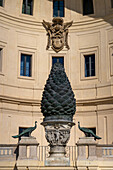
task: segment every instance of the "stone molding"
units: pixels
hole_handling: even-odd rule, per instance
[[[18,159],[20,160],[21,159],[37,159],[37,148],[39,144],[36,139],[37,138],[30,136],[32,137],[21,137],[21,139],[18,144],[19,148],[19,155]],[[28,149],[27,148],[29,145],[29,156],[28,153]]]
[[[16,16],[14,15],[9,14],[9,12],[7,15],[6,10],[1,10],[0,8],[0,16],[3,17],[5,22],[8,23],[9,23],[9,20],[11,24],[12,22],[12,26],[16,26],[18,27],[22,25],[22,28],[23,27],[27,28],[28,30],[28,26],[29,24],[29,28],[35,29],[39,28],[39,30],[45,32],[43,26],[42,28],[42,23],[40,18],[39,18],[38,22],[34,16],[28,16],[26,17],[25,15],[21,14]],[[81,28],[79,27],[83,27],[84,25],[88,27],[90,26],[92,27],[96,26],[94,27],[101,26],[101,24],[103,28],[103,25],[107,25],[108,24],[104,21],[105,20],[103,19],[110,21],[108,20],[112,18],[112,14],[108,14],[108,15],[100,19],[100,18],[95,20],[92,16],[92,18],[88,17],[84,20],[84,23],[82,19],[80,23],[79,19],[78,21],[74,21],[73,24],[72,28],[69,30],[74,30],[72,29],[76,30]],[[25,24],[23,25],[21,24]]]
[[[22,99],[24,98],[11,97],[11,96],[0,95],[0,101],[4,102],[5,103],[11,103],[13,104],[26,105],[24,104],[29,105],[36,106],[40,106],[41,102],[40,100],[24,99],[26,98]],[[91,99],[77,100],[76,103],[77,106],[90,106],[88,105],[92,106],[91,105],[93,106],[98,105],[102,103],[103,104],[112,104],[113,102],[113,96],[108,96],[110,97],[99,98],[93,99],[95,98]]]

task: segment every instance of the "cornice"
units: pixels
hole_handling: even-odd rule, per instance
[[[41,105],[41,101],[40,100],[32,99],[28,99],[22,98],[12,97],[0,95],[0,102],[13,104],[22,105],[35,106],[39,106]],[[79,106],[93,106],[102,105],[109,104],[113,104],[113,96],[109,96],[109,97],[100,98],[88,99],[84,99],[80,100],[82,99],[79,100],[79,98],[76,102],[76,104],[79,108]]]
[[[109,104],[113,104],[113,96],[111,96],[102,98],[100,97],[101,98],[90,99],[78,100],[77,102],[77,106],[93,106],[102,105],[106,104],[104,105]]]
[[[14,97],[4,96],[0,95],[0,101],[6,103],[15,104],[19,105],[23,105],[36,106],[40,106],[41,103],[40,100],[30,99],[20,98]]]
[[[5,11],[2,11],[1,9],[0,14],[0,18],[1,22],[2,22],[6,24],[11,26],[26,27],[28,29],[37,29],[45,32],[44,27],[43,29],[41,18],[38,20],[33,16],[23,16],[22,14],[18,16],[16,16],[9,14]],[[92,26],[92,28],[100,26],[104,27],[102,26],[109,24],[110,24],[111,20],[113,23],[113,14],[109,14],[111,15],[106,15],[108,16],[98,18],[94,17],[89,17],[78,20],[79,21],[74,21],[72,26],[71,26],[70,30],[77,30],[81,28],[89,28],[87,27],[91,28]]]
[[[11,15],[8,14],[1,11],[0,12],[0,23],[4,24],[8,26],[20,28],[24,28],[28,30],[31,30],[29,29],[33,30],[44,31],[45,33],[44,27],[43,29],[42,23],[41,21],[37,21],[33,16],[32,18],[28,16],[28,18],[20,16],[20,17],[15,16]]]

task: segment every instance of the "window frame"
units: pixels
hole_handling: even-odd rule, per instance
[[[107,68],[111,68],[107,71],[109,71],[109,74],[111,78],[113,75],[113,43],[110,43],[109,46],[109,55],[108,55],[109,57],[108,62],[109,60],[109,67]]]
[[[99,52],[98,47],[93,47],[89,49],[85,49],[81,50],[80,55],[80,80],[82,81],[86,80],[84,81],[89,80],[98,79],[98,74],[99,76],[98,69],[99,71],[98,66],[99,66],[98,62],[99,58],[98,60],[99,53],[98,55]],[[89,55],[93,55],[91,54],[95,54],[95,76],[85,77],[85,57],[83,56],[87,55],[85,56]]]
[[[25,8],[26,13],[23,13],[23,4],[24,0],[22,2],[22,10],[21,11],[22,15],[24,15],[33,16],[34,14],[34,0],[32,0],[32,13],[30,9],[30,12],[33,14],[28,14],[27,11],[27,6],[29,5],[26,5]],[[25,0],[27,3],[28,4],[28,0]]]
[[[63,58],[63,68],[64,66],[64,56],[52,56],[52,67],[53,65],[53,58]]]
[[[22,48],[19,47],[18,54],[19,52],[18,56],[19,54],[18,61],[18,68],[17,66],[18,70],[18,77],[19,79],[34,80],[35,74],[35,59],[36,51],[32,49],[26,49],[26,50]],[[31,68],[31,74],[32,72],[31,77],[25,76],[21,76],[20,74],[21,68],[20,70],[21,66],[21,54],[30,55],[31,55],[32,59]]]
[[[56,55],[55,51],[54,53],[52,49],[49,49],[48,52],[48,74],[49,74],[52,67],[52,57],[64,57],[64,68],[69,78],[70,74],[69,75],[70,71],[69,73],[70,67],[69,69],[70,65],[66,63],[70,63],[69,55],[67,53],[67,49],[64,49],[58,53]]]
[[[66,17],[65,16],[65,0],[53,0],[53,17],[62,17],[60,15],[56,16],[54,16],[54,1],[59,1],[57,2],[62,1],[63,1],[64,6],[63,7],[63,17],[62,18]],[[60,10],[58,10],[59,12],[57,13],[60,13]],[[59,8],[61,7],[59,6],[58,6]]]
[[[24,62],[23,71],[23,75],[21,75],[21,64],[20,65],[20,76],[23,76],[32,77],[32,55],[26,54],[21,53],[21,58],[20,59],[21,61],[19,62],[22,63],[22,55],[24,58],[23,64]],[[29,75],[30,76],[26,75],[27,69],[27,62],[28,56],[30,58],[29,65]]]
[[[0,73],[4,72],[3,71],[3,48],[0,47],[0,59],[1,63],[0,65],[1,69],[0,67]]]
[[[86,77],[90,77],[95,76],[95,53],[87,55],[84,55],[84,58],[85,62],[84,60],[85,67],[84,65],[85,68],[85,72],[84,70],[85,76]],[[92,62],[92,57],[94,57],[94,75],[92,75],[92,64],[91,66]],[[88,57],[88,67],[90,67],[86,70],[86,57]],[[89,70],[89,75],[86,76],[86,71],[88,72]]]
[[[84,0],[82,0],[82,14],[84,17],[89,16],[94,16],[95,14],[95,2],[96,1],[92,0],[93,4],[93,13],[89,14],[84,14],[84,5],[83,7]]]
[[[5,72],[5,63],[7,62],[5,60],[6,56],[5,58],[6,54],[6,49],[7,43],[4,42],[0,42],[0,49],[2,49],[2,68],[0,72],[0,75],[4,76]]]

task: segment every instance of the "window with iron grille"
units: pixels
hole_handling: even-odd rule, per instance
[[[33,0],[23,0],[22,11],[23,14],[33,15]]]
[[[3,6],[3,0],[0,0],[0,6],[4,7]]]
[[[53,17],[64,17],[64,0],[53,0]]]
[[[84,55],[85,61],[85,77],[88,77],[95,76],[95,54],[90,54],[92,55]]]
[[[94,13],[93,0],[83,0],[83,15],[95,14]]]
[[[3,50],[4,49],[0,48],[0,72],[2,72],[2,56]]]
[[[32,55],[22,54],[21,53],[21,58],[20,71],[20,75],[23,76],[31,77],[32,72],[31,69],[32,59]]]
[[[54,64],[59,62],[60,63],[64,66],[64,57],[52,57],[52,65],[54,65]]]

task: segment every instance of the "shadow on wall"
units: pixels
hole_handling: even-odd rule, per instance
[[[101,19],[105,19],[104,20],[112,25],[113,25],[113,17],[106,18],[106,15],[113,14],[113,8],[111,6],[113,5],[111,0],[96,0],[94,1],[93,2],[94,10],[94,14],[88,15],[89,18]],[[74,12],[78,13],[82,15],[83,15],[83,0],[66,0],[65,7],[66,8],[73,11]],[[49,0],[47,1],[53,2],[53,0]]]

